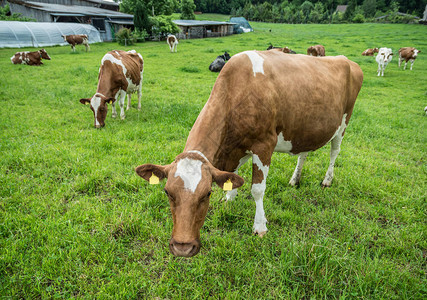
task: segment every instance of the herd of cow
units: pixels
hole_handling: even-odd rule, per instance
[[[273,49],[269,51],[247,51],[223,58],[229,62],[223,64],[209,98],[191,129],[183,151],[168,165],[143,164],[134,169],[138,175],[152,184],[158,184],[162,179],[167,179],[164,190],[169,200],[173,221],[172,237],[169,242],[169,249],[173,255],[187,257],[195,256],[201,250],[200,231],[207,213],[213,182],[226,191],[226,200],[233,200],[237,194],[237,189],[244,184],[244,179],[237,174],[239,168],[252,157],[252,183],[251,192],[257,204],[252,232],[262,237],[267,231],[263,201],[268,173],[273,152],[280,152],[298,156],[297,166],[288,184],[295,186],[300,182],[303,164],[309,153],[331,142],[330,162],[321,186],[330,188],[334,174],[334,165],[359,92],[363,81],[363,74],[359,65],[343,56],[325,56],[324,46],[316,45],[307,50],[308,55],[289,55],[294,52],[287,47]],[[89,105],[94,115],[94,126],[99,128],[104,126],[107,113],[107,104],[111,104],[113,117],[117,116],[115,101],[119,99],[121,118],[125,119],[124,102],[127,93],[129,110],[131,93],[138,92],[138,109],[141,109],[141,92],[144,64],[142,56],[135,51],[114,51],[109,52],[102,58],[96,92],[91,98],[79,99],[82,104]],[[398,53],[405,59],[410,51],[416,55],[419,51],[406,48]],[[43,49],[34,53],[36,57],[50,59]],[[384,53],[381,48],[377,51],[384,60],[389,59]],[[27,62],[25,55],[16,53],[19,58]],[[28,62],[34,63],[31,57]]]

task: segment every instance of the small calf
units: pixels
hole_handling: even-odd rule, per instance
[[[399,49],[399,60],[398,65],[400,69],[400,66],[402,61],[405,60],[404,70],[405,70],[408,62],[410,59],[411,63],[410,70],[412,70],[412,67],[417,56],[421,51],[416,49],[417,48],[409,47],[404,47]]]
[[[215,72],[220,72],[227,61],[231,58],[229,54],[226,52],[222,55],[220,55],[210,64],[209,69],[210,71]]]
[[[85,45],[86,51],[86,52],[91,49],[90,48],[88,40],[88,36],[85,34],[79,34],[75,35],[62,35],[63,39],[70,44],[73,51],[74,53],[75,51],[75,45],[77,45],[81,44]]]
[[[171,52],[177,52],[178,38],[177,40],[176,36],[172,35],[168,35],[167,40],[167,44],[169,45],[170,51]]]
[[[14,65],[15,64],[38,65],[37,66],[44,64],[41,62],[42,58],[44,59],[51,60],[50,56],[49,56],[45,50],[46,49],[42,49],[37,51],[31,52],[25,51],[27,52],[18,52],[14,54],[15,55],[11,57],[11,61]]]
[[[325,56],[325,49],[323,45],[317,45],[313,46],[310,46],[307,50],[307,55],[314,56]]]
[[[378,53],[379,51],[379,49],[377,48],[372,48],[374,49],[369,48],[364,51],[362,53],[363,56],[374,56],[374,53]]]
[[[380,48],[379,51],[378,55],[376,56],[376,60],[378,64],[378,71],[377,69],[378,75],[376,76],[384,76],[384,72],[387,65],[392,59],[393,55],[392,49],[390,48]]]

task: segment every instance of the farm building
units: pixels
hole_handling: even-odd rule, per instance
[[[118,4],[113,2],[98,0],[36,0],[32,1],[10,0],[6,0],[9,4],[12,13],[19,13],[26,17],[33,18],[40,22],[67,22],[93,25],[99,32],[103,41],[109,41],[113,39],[116,32],[123,27],[133,27],[133,15],[118,12]]]
[[[220,37],[229,35],[233,34],[233,27],[234,23],[227,22],[207,21],[185,20],[175,20],[173,21],[182,31],[176,35],[180,39],[192,39],[197,38],[216,37]]]
[[[25,22],[11,21],[0,21],[0,48],[43,47],[57,45],[68,45],[60,35],[79,34],[88,34],[89,43],[94,43],[102,41],[98,30],[91,25],[87,24],[69,23]]]

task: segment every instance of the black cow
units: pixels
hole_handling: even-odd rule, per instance
[[[229,54],[226,51],[224,54],[219,56],[210,64],[209,69],[210,71],[215,72],[220,72],[223,67],[227,61],[231,58]]]

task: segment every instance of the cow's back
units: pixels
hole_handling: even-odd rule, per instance
[[[271,138],[271,135],[283,133],[284,139],[293,141],[292,153],[314,150],[328,142],[342,122],[345,113],[348,121],[352,112],[355,101],[363,80],[363,73],[358,65],[344,57],[314,57],[298,54],[292,56],[275,51],[247,51],[232,57],[222,70],[215,84],[209,101],[223,103],[216,107],[223,107],[230,127],[244,140],[250,143],[254,139],[261,137]]]

